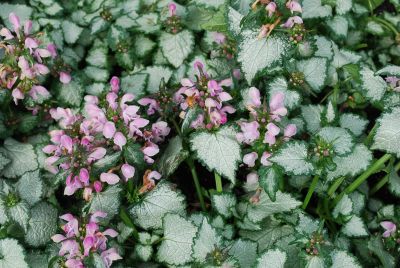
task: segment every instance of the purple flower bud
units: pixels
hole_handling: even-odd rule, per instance
[[[20,27],[20,22],[19,18],[16,14],[12,12],[12,13],[9,14],[9,20],[13,25],[15,33],[16,32],[18,32]]]
[[[253,167],[255,166],[255,162],[258,158],[258,154],[256,152],[253,152],[249,153],[245,155],[244,155],[243,159],[243,163],[244,163],[249,167]]]
[[[128,179],[133,178],[133,177],[135,173],[135,169],[134,167],[130,165],[125,163],[125,164],[122,165],[121,168],[122,173],[125,178],[126,181],[128,181]]]
[[[103,127],[103,136],[108,139],[111,139],[114,135],[116,131],[115,124],[112,122],[109,121],[105,123]]]
[[[127,141],[125,136],[120,132],[116,132],[114,136],[114,143],[119,146],[119,147],[122,151],[122,147],[126,144]]]
[[[119,182],[120,180],[120,179],[116,174],[110,173],[102,173],[100,176],[100,180],[103,182],[105,182],[111,185],[113,185]]]
[[[64,83],[62,84],[66,84],[70,83],[71,79],[71,75],[65,72],[60,72],[59,75],[60,82]]]

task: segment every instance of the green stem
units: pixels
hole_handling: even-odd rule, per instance
[[[364,181],[374,173],[387,161],[392,157],[390,154],[385,154],[379,159],[363,173],[352,183],[346,188],[344,192],[348,194],[352,192],[358,188]]]
[[[345,176],[341,176],[343,177],[340,177],[332,184],[328,190],[328,193],[327,193],[330,198],[331,198],[336,191],[343,182],[345,180]]]
[[[382,188],[389,180],[390,173],[386,175],[385,175],[379,182],[374,185],[370,192],[370,195],[372,195],[374,194]],[[399,169],[400,171],[400,162],[393,168],[396,173]]]
[[[319,179],[319,175],[315,175],[312,181],[309,189],[306,196],[302,206],[303,210],[305,210],[311,198],[313,193],[314,193],[316,187]]]
[[[396,28],[389,22],[383,19],[378,17],[376,17],[372,18],[372,19],[379,23],[383,25],[393,32],[395,35],[396,37],[399,34]]]
[[[178,134],[178,135],[182,137],[182,134],[179,126],[174,118],[172,118],[171,122],[172,122]]]
[[[119,215],[123,222],[134,231],[132,232],[134,239],[138,240],[139,238],[138,232],[134,224],[126,212],[124,208],[121,208],[120,211]]]
[[[216,191],[219,193],[223,191],[221,176],[216,172],[214,172],[215,177]]]
[[[206,212],[206,208],[202,193],[201,187],[199,181],[195,167],[193,160],[189,157],[186,161],[191,171],[195,186],[197,194],[200,204],[202,210]]]
[[[366,180],[373,174],[380,169],[381,166],[392,157],[391,156],[390,154],[385,154],[372,165],[365,171],[355,180],[339,195],[335,198],[334,203],[335,204],[337,204],[345,194],[349,194],[355,190]]]

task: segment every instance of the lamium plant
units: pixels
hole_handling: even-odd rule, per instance
[[[400,266],[400,4],[395,1],[342,0],[338,1],[301,0],[100,0],[94,1],[28,0],[6,1],[0,5],[0,268],[197,267],[347,268],[370,267],[396,268]]]

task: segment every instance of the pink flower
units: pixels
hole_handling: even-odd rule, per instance
[[[74,194],[77,190],[83,188],[81,181],[80,181],[78,176],[73,176],[73,174],[70,174],[67,178],[66,182],[66,186],[64,190],[64,195],[65,195],[69,196]]]
[[[18,32],[20,28],[20,22],[19,18],[16,14],[12,12],[12,13],[9,14],[9,20],[13,25],[15,33],[16,32]]]
[[[190,126],[192,128],[196,129],[200,128],[204,128],[205,124],[204,126],[204,116],[203,114],[199,114],[195,120],[193,120]]]
[[[252,87],[249,89],[248,96],[249,97],[247,100],[245,104],[246,107],[250,109],[257,108],[261,106],[261,100],[260,93],[258,89],[254,87]]]
[[[297,12],[301,13],[302,12],[302,8],[300,4],[297,1],[293,0],[289,0],[286,4],[286,6],[291,12],[293,15],[293,12]]]
[[[114,142],[118,147],[119,145],[120,150],[122,150],[122,148],[126,143],[127,141],[125,136],[120,132],[116,132],[114,136]]]
[[[148,115],[153,115],[155,112],[160,110],[160,107],[157,101],[153,99],[149,98],[143,98],[139,100],[138,99],[138,103],[143,106],[149,106],[147,112]]]
[[[29,93],[29,95],[35,100],[39,99],[38,98],[38,95],[40,95],[45,98],[47,98],[51,95],[50,94],[47,90],[47,89],[42,86],[36,85],[34,87],[33,85]]]
[[[258,154],[256,152],[253,152],[249,153],[245,155],[244,155],[243,159],[243,163],[244,163],[249,167],[253,167],[255,166],[255,162],[258,158]]]
[[[272,120],[280,121],[280,117],[283,116],[285,116],[287,114],[287,110],[284,106],[284,101],[285,97],[283,93],[281,92],[276,92],[272,97],[269,103],[270,111]]]
[[[159,148],[156,144],[149,142],[148,142],[144,148],[142,150],[145,156],[145,161],[150,164],[154,163],[154,160],[150,157],[152,157],[158,153],[159,152]]]
[[[80,181],[86,185],[88,185],[90,176],[88,170],[85,168],[81,168],[80,170],[79,177]]]
[[[4,27],[4,29],[3,27],[0,31],[0,35],[4,37],[4,40],[9,40],[14,38],[14,37],[10,31],[10,30]]]
[[[52,58],[55,58],[57,55],[57,49],[55,45],[53,44],[48,44],[47,46],[47,50],[48,50]]]
[[[32,54],[33,50],[34,49],[38,48],[39,44],[38,43],[35,39],[29,37],[25,39],[25,47],[29,49],[31,54]]]
[[[250,173],[246,176],[246,178],[247,184],[252,185],[257,183],[259,178],[257,173],[253,172],[252,172]]]
[[[289,17],[287,21],[284,24],[280,25],[285,28],[291,28],[296,24],[303,24],[303,19],[302,21],[301,17],[297,16],[292,16],[294,17]]]
[[[104,263],[104,264],[107,268],[111,267],[112,263],[117,260],[122,259],[122,257],[118,254],[116,249],[115,248],[111,248],[107,250],[106,250],[101,253],[101,257]]]
[[[381,235],[386,238],[390,236],[396,232],[396,226],[393,222],[389,221],[384,221],[379,224],[385,229],[385,232]]]
[[[168,7],[169,9],[170,15],[171,17],[176,15],[176,4],[174,3],[169,3]]]
[[[284,138],[285,140],[289,140],[289,138],[295,135],[296,135],[297,129],[296,125],[294,124],[289,124],[285,127],[284,134]]]
[[[27,37],[30,33],[32,28],[32,22],[31,20],[27,20],[25,23],[24,28],[24,33]]]
[[[59,75],[60,82],[64,83],[62,84],[66,84],[70,83],[71,79],[71,75],[65,72],[60,72]]]
[[[67,222],[66,224],[62,226],[62,228],[66,234],[67,239],[68,238],[76,236],[79,236],[79,230],[78,221],[72,214],[68,213],[58,217],[61,219]]]
[[[106,149],[101,147],[99,147],[95,149],[88,157],[89,162],[93,162],[92,161],[100,159],[104,157],[106,153]]]
[[[270,144],[271,145],[275,144],[276,140],[275,136],[277,136],[280,132],[280,131],[279,127],[272,123],[268,123],[267,126],[267,131],[265,135],[264,141],[262,142]]]
[[[170,128],[166,122],[162,121],[155,122],[157,123],[152,124],[152,131],[153,139],[155,142],[159,142],[163,141],[165,137],[169,135],[171,129]]]
[[[268,162],[268,158],[273,154],[271,154],[268,152],[264,152],[260,160],[261,164],[264,166],[271,166],[272,164],[269,160]]]
[[[133,177],[135,173],[135,169],[134,167],[130,165],[125,163],[125,164],[122,165],[121,168],[122,173],[125,179],[125,181],[128,181],[128,179],[133,178]]]
[[[38,63],[34,64],[33,68],[37,74],[44,75],[48,74],[50,71],[48,67],[42,64]]]
[[[18,104],[18,100],[20,100],[24,99],[24,95],[19,88],[15,88],[12,92],[12,96],[15,104],[16,105]]]
[[[61,135],[60,142],[61,148],[62,148],[66,149],[69,154],[73,153],[72,152],[73,147],[73,143],[72,138],[67,135],[63,135],[62,137]]]
[[[240,142],[247,143],[245,144],[250,144],[254,141],[259,138],[260,134],[258,130],[259,126],[258,122],[254,121],[249,123],[245,122],[239,122],[240,127],[242,132],[241,132],[236,135],[237,140]]]
[[[233,72],[233,76],[238,80],[240,80],[241,76],[241,74],[240,69],[234,69]]]
[[[115,136],[114,135],[116,131],[115,124],[112,122],[109,121],[105,123],[103,129],[103,136],[108,139],[110,139]]]
[[[215,32],[213,35],[214,39],[216,43],[221,45],[221,44],[225,43],[226,39],[226,36],[225,35],[221,33]]]
[[[277,6],[275,2],[270,2],[266,7],[267,12],[268,10],[268,16],[271,17],[276,10]]]
[[[111,185],[113,185],[119,182],[120,180],[120,179],[116,174],[110,173],[102,173],[100,176],[100,180],[103,182],[105,182]]]
[[[69,259],[65,262],[65,266],[68,268],[85,268],[85,267],[80,259]]]
[[[102,191],[102,183],[99,181],[95,181],[93,184],[93,186],[96,192],[98,193]]]
[[[114,76],[113,76],[110,81],[111,89],[112,92],[117,93],[119,91],[120,85],[120,81],[118,77]]]

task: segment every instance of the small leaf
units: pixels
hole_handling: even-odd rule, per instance
[[[327,67],[328,67],[326,58],[313,57],[313,58],[297,62],[296,67],[298,71],[304,74],[305,80],[315,92],[320,92],[322,87],[325,85],[325,81],[327,77]]]
[[[352,6],[353,5],[352,0],[337,0],[335,9],[337,14],[342,15],[346,14],[347,13],[351,10]]]
[[[388,65],[390,66],[385,66],[385,67],[381,69],[376,72],[377,75],[392,76],[400,76],[400,66],[392,65]]]
[[[324,127],[316,134],[326,142],[332,145],[333,147],[334,152],[338,155],[342,155],[351,152],[354,145],[352,136],[349,134],[347,130],[341,128],[335,127]]]
[[[367,98],[372,100],[373,101],[377,101],[381,100],[387,88],[387,85],[384,79],[379,76],[376,76],[372,70],[371,70],[367,67],[363,67],[361,71],[360,70],[362,84],[362,88],[363,92]]]
[[[177,68],[182,64],[192,51],[194,43],[194,38],[191,32],[187,30],[182,31],[176,34],[164,33],[160,37],[160,46],[163,54],[172,65]]]
[[[49,243],[50,239],[57,231],[58,213],[57,209],[51,205],[45,202],[41,202],[34,206],[31,211],[31,217],[29,221],[29,225],[28,230],[26,234],[25,239],[28,244],[32,246],[37,247],[45,245]]]
[[[204,217],[202,223],[196,236],[194,240],[193,247],[193,251],[192,256],[197,262],[202,263],[206,260],[207,255],[216,249],[220,249],[222,245],[222,238],[218,234],[216,230],[209,224],[207,217]]]
[[[344,195],[341,199],[336,205],[332,212],[332,214],[334,218],[338,218],[340,214],[341,215],[344,216],[348,216],[352,213],[353,207],[353,202],[349,197],[348,195]]]
[[[347,19],[343,16],[335,16],[335,17],[327,22],[327,24],[328,26],[335,35],[341,38],[346,38],[348,33],[349,23]]]
[[[287,260],[287,255],[284,251],[277,249],[271,249],[264,253],[258,258],[256,267],[259,268],[269,267],[270,268],[284,268],[286,260]]]
[[[369,235],[365,225],[363,221],[359,216],[353,215],[351,219],[343,226],[341,230],[343,233],[344,234],[349,237],[361,237]]]
[[[240,230],[240,236],[247,239],[257,242],[259,251],[261,252],[265,250],[269,249],[278,241],[282,238],[294,233],[294,230],[292,226],[288,225],[283,225],[278,221],[273,219],[267,218],[262,224],[260,230],[251,231],[247,230]]]
[[[362,267],[358,262],[356,258],[345,251],[334,250],[331,254],[332,261],[332,265],[331,268],[360,268]]]
[[[79,27],[79,26],[72,22],[67,20],[63,20],[61,25],[64,35],[64,40],[69,44],[73,44],[77,41],[83,30],[83,28]]]
[[[25,173],[19,180],[16,185],[16,189],[18,193],[19,197],[26,201],[30,206],[32,206],[39,201],[40,201],[43,191],[43,183],[38,170],[34,171]]]
[[[191,259],[193,240],[195,238],[197,231],[197,227],[191,222],[187,220],[181,216],[174,214],[168,214],[162,219],[162,224],[164,232],[164,236],[161,244],[158,249],[157,256],[157,260],[164,263],[171,265],[183,265],[189,262]]]
[[[237,11],[231,7],[228,7],[227,11],[228,27],[229,32],[235,37],[239,36],[239,35],[241,31],[240,23],[243,18],[243,15],[242,15]]]
[[[229,254],[239,261],[240,267],[252,267],[255,265],[257,256],[257,244],[254,242],[246,240],[240,238],[234,242],[230,247],[229,250]]]
[[[308,105],[306,106],[302,106],[301,108],[302,112],[302,116],[305,122],[306,122],[306,126],[307,130],[313,133],[317,132],[321,127],[321,114],[324,108],[320,105]]]
[[[392,167],[389,174],[388,181],[389,185],[389,189],[395,196],[400,197],[400,177],[397,172],[395,168]]]
[[[368,243],[368,248],[372,253],[378,257],[382,264],[384,268],[392,268],[396,267],[396,261],[394,257],[386,250],[384,244],[383,246],[382,238],[379,236],[373,236]]]
[[[138,18],[136,21],[138,24],[138,30],[143,32],[146,33],[152,33],[158,31],[160,28],[161,23],[159,23],[159,19],[157,14],[155,13],[147,13]]]
[[[400,133],[399,129],[400,123],[400,107],[394,107],[391,112],[387,112],[382,115],[377,121],[378,127],[375,134],[374,138],[374,142],[371,149],[377,149],[385,151],[389,153],[393,153],[400,157]]]
[[[16,223],[26,232],[28,227],[28,223],[30,216],[30,212],[28,204],[24,201],[20,201],[20,202],[13,206],[8,208],[8,218],[12,220],[12,221]]]
[[[122,76],[121,81],[121,89],[126,93],[132,93],[136,96],[138,97],[142,96],[146,94],[145,90],[147,86],[148,76],[150,75],[146,74],[139,74],[141,73],[137,74]]]
[[[216,193],[211,196],[211,203],[213,208],[221,215],[226,218],[230,218],[232,215],[236,205],[237,199],[236,201],[236,196],[230,193]]]
[[[60,83],[59,82],[57,99],[63,104],[70,106],[79,107],[83,99],[84,89],[79,80],[74,78],[67,84]]]
[[[38,168],[37,157],[34,151],[33,146],[29,144],[21,143],[11,138],[5,140],[2,148],[0,148],[0,152],[7,158],[11,161],[2,171],[2,175],[7,178],[15,178],[22,175],[26,172],[35,170]]]
[[[259,203],[249,205],[247,213],[250,220],[254,222],[259,222],[267,217],[272,215],[278,213],[288,212],[300,206],[302,202],[300,202],[294,198],[289,194],[278,191],[276,194],[276,201],[273,202],[264,191],[261,191],[260,199]]]
[[[277,164],[283,168],[287,172],[294,175],[308,175],[312,173],[314,169],[312,163],[308,161],[308,156],[306,144],[298,141],[293,141],[285,144],[275,153],[273,155],[269,160]]]
[[[16,268],[27,268],[29,267],[26,261],[25,260],[25,256],[23,246],[19,245],[17,240],[8,238],[4,238],[6,239],[0,239],[0,254],[2,258],[0,258],[0,267],[5,268],[9,267]]]
[[[321,1],[322,0],[303,0],[302,5],[303,10],[302,17],[303,19],[322,18],[328,17],[332,15],[332,10],[331,6],[327,5],[322,6]]]
[[[262,166],[258,171],[259,180],[259,184],[264,190],[272,201],[276,201],[276,192],[278,191],[279,181],[282,177],[283,175],[279,169],[275,166],[265,167],[267,166]]]
[[[145,230],[152,229],[160,229],[162,226],[162,217],[168,213],[174,213],[183,215],[185,211],[185,199],[183,195],[179,192],[172,189],[172,185],[166,182],[161,182],[138,203],[132,206],[129,210],[131,216],[135,223]]]
[[[343,156],[338,156],[333,158],[333,161],[336,165],[336,169],[332,171],[327,170],[327,179],[330,180],[337,178],[341,176],[348,176],[346,175],[354,176],[358,174],[367,169],[373,158],[373,156],[371,152],[365,145],[361,144],[357,144],[351,153],[347,155]]]
[[[273,35],[266,38],[259,39],[257,38],[259,31],[246,30],[242,32],[242,37],[238,49],[239,51],[238,56],[238,60],[241,64],[242,70],[247,81],[250,85],[259,72],[263,71],[267,68],[271,68],[281,63],[283,58],[287,52],[289,47],[289,43],[284,36],[277,35]]]
[[[235,174],[238,164],[241,160],[241,153],[240,146],[236,139],[236,131],[231,127],[222,127],[216,133],[211,133],[204,131],[192,134],[190,140],[191,149],[195,152],[198,160],[211,171],[215,171],[219,174],[229,179],[233,183],[235,183]]]
[[[326,267],[325,263],[326,263],[323,256],[311,256],[313,257],[308,257],[307,264],[306,262],[305,268],[322,268]]]
[[[188,156],[189,152],[183,149],[182,143],[182,139],[178,136],[175,137],[170,139],[169,144],[160,158],[158,162],[158,170],[164,177],[168,178],[179,166]]]
[[[340,116],[340,126],[349,130],[356,136],[360,136],[363,132],[364,131],[367,124],[368,124],[368,120],[364,119],[358,115],[349,113],[345,113]]]
[[[120,205],[120,195],[121,189],[119,185],[112,185],[114,186],[109,186],[105,191],[94,194],[93,198],[90,202],[89,213],[93,213],[97,211],[102,211],[107,213],[107,219],[111,219],[114,215],[118,214]]]
[[[149,261],[153,254],[153,248],[151,245],[147,245],[137,244],[135,247],[135,256],[136,256],[141,260],[145,262]]]
[[[169,83],[168,82],[172,75],[172,71],[169,68],[161,66],[150,66],[145,69],[144,73],[147,73],[149,77],[147,86],[147,90],[149,93],[153,93],[158,92],[161,80],[164,79],[165,83]]]

